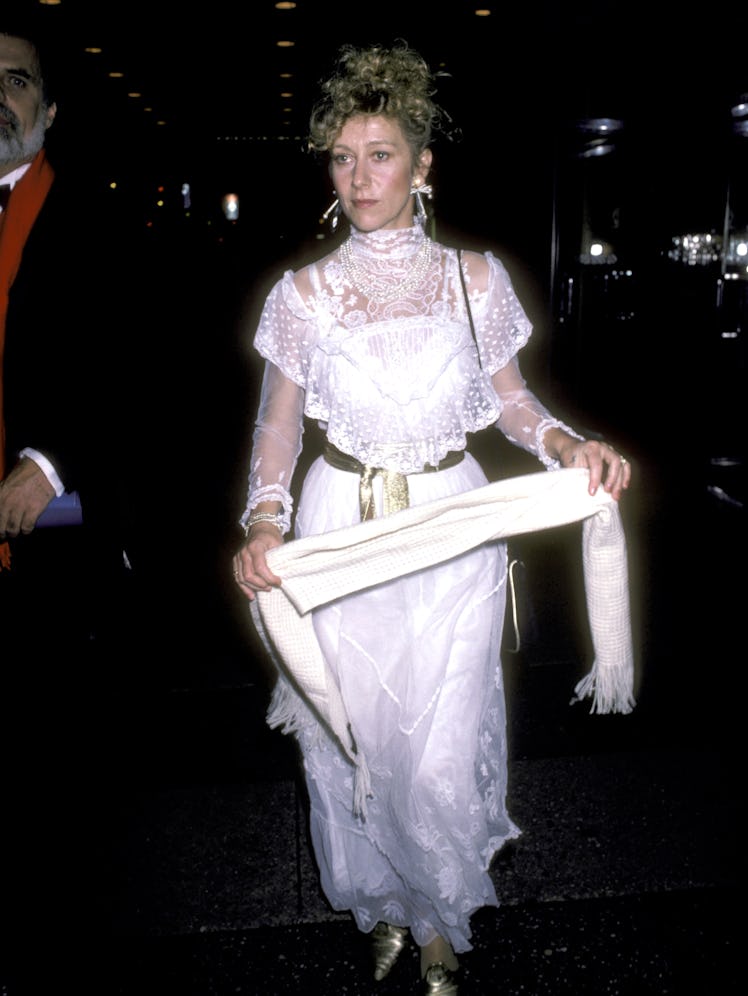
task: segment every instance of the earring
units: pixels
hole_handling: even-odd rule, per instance
[[[337,197],[324,213],[322,216],[322,221],[327,221],[328,217],[332,214],[331,225],[331,229],[334,234],[336,230],[341,212],[339,200]]]
[[[423,201],[423,194],[430,200],[432,199],[433,189],[431,185],[414,183],[410,192],[415,196],[416,208],[416,212],[415,221],[424,228],[427,220],[427,215]]]

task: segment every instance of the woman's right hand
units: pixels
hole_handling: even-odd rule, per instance
[[[254,601],[257,591],[269,591],[274,587],[280,587],[282,580],[269,569],[266,557],[268,551],[284,544],[283,537],[275,525],[268,522],[259,522],[251,527],[244,545],[233,557],[233,568],[234,578],[241,591],[249,601]]]

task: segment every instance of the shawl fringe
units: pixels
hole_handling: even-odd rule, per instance
[[[284,734],[294,734],[299,732],[309,724],[304,722],[303,707],[298,696],[285,681],[279,679],[275,685],[266,717],[267,725],[273,729],[279,729]]]
[[[610,505],[601,509],[595,516],[584,521],[582,535],[584,578],[589,622],[595,653],[591,670],[575,687],[571,705],[586,698],[592,698],[590,713],[606,714],[610,713],[629,714],[635,704],[633,692],[633,647],[630,626],[627,551],[622,521],[616,506]]]
[[[636,703],[633,694],[629,674],[622,668],[600,668],[596,660],[590,672],[578,682],[574,689],[574,694],[570,701],[570,706],[587,698],[592,698],[590,714],[608,714],[612,713],[627,714],[631,713]]]
[[[304,730],[311,737],[313,744],[323,739],[325,726],[310,719],[308,706],[287,680],[281,677],[276,683],[266,715],[266,722],[271,729],[279,729],[282,734],[296,734]],[[364,757],[353,749],[342,746],[354,766],[353,814],[365,820],[367,811],[366,800],[372,796],[370,773]],[[353,737],[349,727],[352,743]],[[337,736],[335,740],[339,743]]]

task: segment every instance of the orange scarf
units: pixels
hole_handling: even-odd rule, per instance
[[[10,290],[19,269],[25,243],[53,182],[54,173],[42,148],[32,161],[30,167],[14,187],[7,205],[0,217],[0,481],[5,477],[5,435],[3,415],[3,363],[6,320]],[[0,570],[10,568],[10,550],[7,543],[0,543]]]

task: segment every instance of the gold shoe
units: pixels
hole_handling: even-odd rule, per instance
[[[450,971],[441,961],[430,965],[425,973],[423,992],[424,996],[458,996],[457,973]]]
[[[408,932],[407,929],[379,922],[372,932],[372,950],[375,964],[374,979],[379,981],[386,977],[392,968],[405,945]]]

